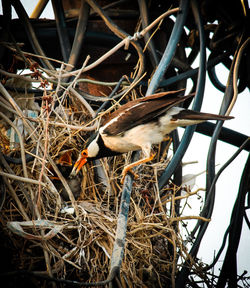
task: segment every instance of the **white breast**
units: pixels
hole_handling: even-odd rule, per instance
[[[123,133],[123,135],[115,136],[109,136],[103,133],[103,131],[107,126],[102,127],[99,131],[106,146],[110,149],[121,153],[125,153],[129,151],[133,151],[143,149],[152,145],[153,144],[157,144],[163,141],[164,137],[172,131],[178,126],[178,123],[174,121],[171,121],[173,115],[178,114],[183,108],[174,107],[168,110],[166,114],[159,118],[158,121],[145,124],[139,125]],[[113,119],[112,121],[117,121],[115,120]]]
[[[112,150],[117,151],[121,153],[125,153],[129,151],[133,151],[142,149],[146,146],[159,143],[163,140],[164,134],[163,136],[158,126],[154,123],[147,123],[149,124],[140,125],[133,128],[127,131],[123,135],[117,136],[112,136],[102,135],[103,140],[106,146]]]

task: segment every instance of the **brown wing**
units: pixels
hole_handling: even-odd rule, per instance
[[[111,114],[111,118],[109,120],[111,124],[107,125],[103,132],[104,133],[111,136],[118,135],[138,125],[146,123],[156,119],[172,107],[175,106],[189,98],[194,96],[193,94],[182,97],[178,97],[179,91],[168,92],[160,93],[149,96],[129,102],[118,109],[118,110]],[[110,121],[110,120],[114,119],[116,121]]]
[[[108,118],[104,123],[104,125],[109,121],[116,117],[120,114],[125,110],[139,103],[143,102],[159,100],[159,99],[164,98],[165,100],[163,101],[172,101],[173,99],[180,98],[181,93],[185,90],[183,89],[179,89],[181,90],[173,91],[162,92],[147,96],[146,97],[137,99],[133,101],[130,101],[123,105],[115,111],[110,114]]]
[[[198,112],[190,110],[182,110],[177,114],[173,115],[172,118],[174,120],[182,119],[193,120],[205,120],[203,121],[210,120],[227,120],[235,118],[231,116],[218,115],[209,113]]]

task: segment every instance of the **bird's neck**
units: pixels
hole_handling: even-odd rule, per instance
[[[120,155],[121,153],[113,151],[106,146],[105,145],[101,135],[99,134],[98,136],[97,143],[99,147],[99,149],[98,153],[95,157],[91,157],[87,160],[91,161],[102,158],[106,157],[117,156],[115,155]]]

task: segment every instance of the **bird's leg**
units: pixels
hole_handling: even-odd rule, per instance
[[[121,182],[123,185],[125,177],[127,173],[131,173],[134,177],[136,180],[139,176],[137,174],[132,171],[132,168],[141,164],[144,163],[151,161],[154,157],[155,155],[154,153],[150,153],[152,154],[148,157],[141,159],[126,166],[124,168],[122,172],[122,177]]]
[[[163,139],[163,141],[168,141],[172,138],[168,135],[166,135]]]

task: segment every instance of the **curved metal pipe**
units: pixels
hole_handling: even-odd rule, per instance
[[[175,53],[177,45],[179,41],[188,12],[188,7],[189,1],[187,0],[182,0],[180,3],[180,11],[177,16],[175,24],[170,37],[166,48],[159,64],[150,82],[150,84],[147,90],[146,95],[146,96],[154,94],[155,90],[158,88],[159,84],[163,77],[167,68],[168,68]]]
[[[158,65],[159,61],[158,55],[157,55],[153,39],[150,39],[150,34],[148,33],[146,33],[144,37],[146,44],[148,41],[148,48],[151,62],[153,66],[154,67],[156,67]],[[143,29],[147,27],[149,25],[148,16],[147,4],[145,0],[138,0],[139,10],[140,8],[140,13],[142,24]]]
[[[200,110],[202,103],[205,85],[206,71],[206,53],[205,38],[203,26],[201,17],[199,9],[195,0],[192,0],[191,4],[196,23],[198,27],[200,40],[200,66],[198,74],[198,79],[196,93],[192,110]],[[179,146],[171,161],[159,179],[158,184],[160,189],[162,188],[175,171],[187,149],[191,140],[196,127],[197,126],[193,125],[186,128],[186,129]]]
[[[66,24],[65,19],[64,11],[62,3],[60,0],[52,0],[52,4],[56,22],[57,29],[59,40],[61,50],[64,62],[67,63],[69,59],[71,48],[71,46],[68,33]]]
[[[11,3],[15,10],[20,20],[22,20],[27,36],[32,47],[36,55],[37,54],[43,56],[45,56],[45,54],[40,45],[33,28],[29,20],[29,18],[23,6],[20,1],[14,0],[12,0]],[[52,70],[54,69],[52,64],[51,64],[49,60],[45,59],[40,59],[40,60],[44,67],[48,68],[48,69]]]

